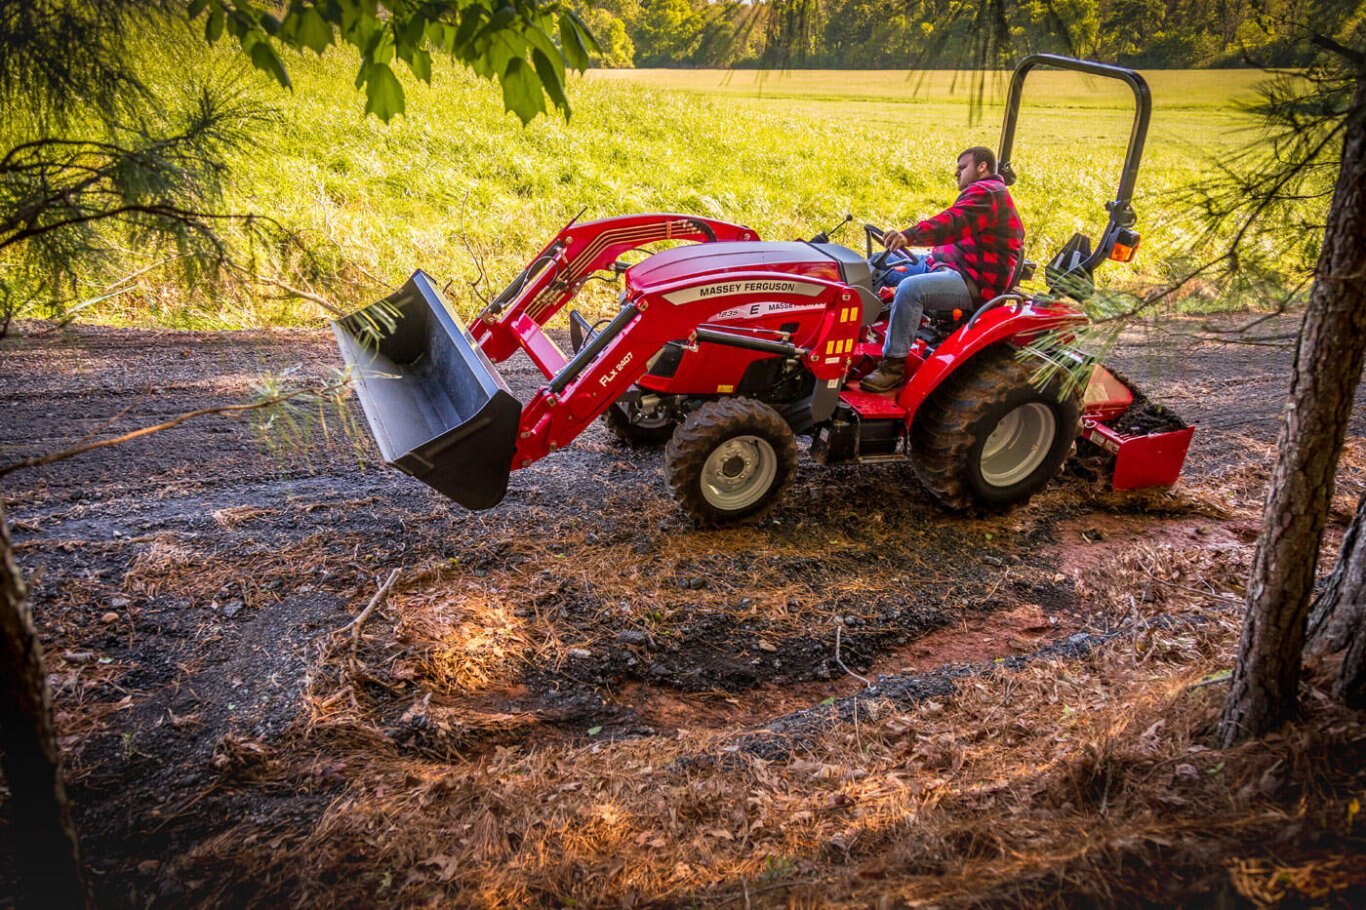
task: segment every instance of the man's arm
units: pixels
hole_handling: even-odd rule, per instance
[[[992,217],[993,205],[991,194],[979,184],[972,184],[962,192],[952,205],[943,211],[912,226],[901,232],[888,230],[884,236],[883,242],[887,249],[894,251],[910,245],[936,246],[954,243],[961,240],[972,224],[989,223]]]

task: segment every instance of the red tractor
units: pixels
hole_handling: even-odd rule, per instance
[[[1017,286],[1033,269],[1024,262],[1011,290],[971,313],[930,314],[908,360],[909,382],[890,394],[870,394],[858,386],[880,357],[886,314],[877,290],[884,261],[871,256],[879,230],[867,225],[866,255],[832,242],[824,233],[809,241],[763,242],[745,226],[687,215],[649,213],[567,225],[466,329],[453,319],[428,275],[418,271],[397,294],[335,323],[336,334],[383,459],[471,509],[491,508],[504,497],[510,473],[567,445],[600,416],[620,438],[635,444],[665,443],[666,477],[685,511],[699,523],[717,526],[763,515],[795,473],[798,436],[809,436],[812,457],[823,464],[910,460],[926,488],[948,509],[982,512],[1000,510],[1025,501],[1058,472],[1078,436],[1115,454],[1114,487],[1133,488],[1175,482],[1193,431],[1180,425],[1131,436],[1112,423],[1134,405],[1134,392],[1099,366],[1084,390],[1064,382],[1065,370],[1036,383],[1044,357],[1080,359],[1059,341],[1087,320],[1073,302],[1090,293],[1092,272],[1108,258],[1128,261],[1138,242],[1130,203],[1151,107],[1145,80],[1129,69],[1039,54],[1018,66],[1010,87],[999,156],[1006,183],[1014,182],[1010,155],[1024,77],[1041,64],[1120,79],[1132,88],[1138,105],[1120,185],[1098,244],[1078,233],[1045,269],[1047,290],[1030,294]],[[588,280],[606,274],[625,279],[616,316],[595,326],[570,312],[573,352],[566,356],[544,328]],[[514,398],[493,364],[523,350],[548,380],[525,404]],[[662,241],[690,241],[629,265],[619,257]]]

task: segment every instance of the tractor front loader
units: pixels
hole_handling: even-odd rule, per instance
[[[1070,298],[1083,297],[1098,264],[1138,245],[1130,199],[1148,115],[1147,85],[1131,70],[1040,54],[1024,61],[1012,82],[1002,140],[1002,173],[1013,181],[1009,155],[1025,74],[1042,64],[1122,79],[1134,88],[1138,108],[1121,185],[1098,244],[1079,234],[1047,265],[1047,291],[1029,294],[1016,286],[973,313],[931,314],[908,360],[908,383],[890,394],[865,393],[858,384],[880,357],[886,326],[879,288],[886,259],[871,256],[878,229],[868,224],[863,254],[818,236],[809,241],[765,242],[744,225],[680,214],[635,215],[567,225],[466,329],[453,318],[429,276],[418,271],[396,294],[333,324],[382,458],[470,509],[488,508],[503,499],[511,473],[567,445],[598,417],[628,443],[664,443],[666,477],[683,509],[701,525],[752,520],[769,509],[796,469],[798,436],[809,436],[813,459],[825,464],[908,460],[934,498],[949,509],[988,512],[1022,503],[1057,473],[1078,437],[1115,455],[1114,486],[1127,488],[1174,483],[1193,432],[1182,425],[1132,430],[1133,392],[1120,378],[1097,366],[1084,393],[1058,375],[1039,385],[1039,357],[1077,358],[1065,341],[1087,319]],[[604,273],[624,279],[616,315],[596,326],[570,311],[572,351],[564,353],[544,329],[587,281]],[[547,379],[526,403],[512,396],[495,366],[521,350]],[[660,241],[687,241],[629,266],[620,256]]]

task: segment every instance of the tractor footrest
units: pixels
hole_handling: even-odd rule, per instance
[[[1193,427],[1133,436],[1124,435],[1093,419],[1084,419],[1081,437],[1112,453],[1116,460],[1112,478],[1112,487],[1116,490],[1128,490],[1171,485],[1177,481],[1184,463],[1194,431]]]
[[[873,393],[846,387],[840,394],[840,399],[864,420],[897,419],[905,420],[907,410],[897,402],[899,389],[892,393]]]

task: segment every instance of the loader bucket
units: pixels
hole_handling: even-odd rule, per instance
[[[384,460],[469,509],[485,509],[497,504],[505,496],[522,407],[467,330],[452,317],[428,275],[418,270],[397,293],[332,324],[373,436]]]

